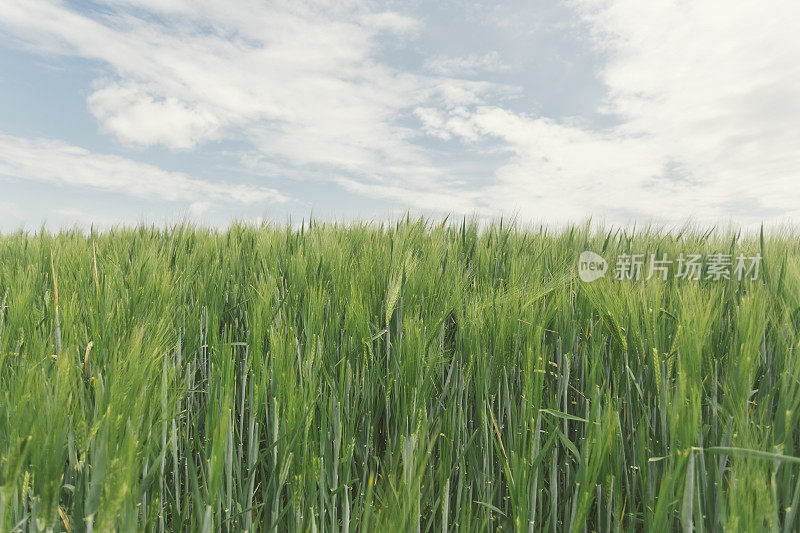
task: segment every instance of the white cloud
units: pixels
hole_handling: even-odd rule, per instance
[[[188,211],[189,216],[195,219],[202,217],[205,213],[209,211],[213,204],[208,201],[196,201],[189,206]]]
[[[157,90],[148,90],[147,85],[135,83],[121,83],[110,80],[104,80],[96,85],[97,90],[88,97],[89,110],[99,119],[104,129],[115,134],[119,140],[129,144],[148,145],[161,144],[174,149],[189,149],[202,140],[208,140],[218,136],[220,121],[209,108],[201,105],[188,103],[173,97],[161,97]]]
[[[0,16],[0,25],[35,48],[98,60],[111,68],[115,76],[98,81],[88,99],[89,108],[105,130],[124,143],[147,146],[157,144],[182,150],[228,134],[242,135],[262,151],[295,165],[328,164],[365,177],[383,174],[383,168],[413,166],[426,158],[408,139],[410,132],[396,123],[401,111],[429,98],[441,82],[456,90],[458,81],[411,75],[386,66],[373,57],[380,46],[377,38],[388,31],[397,40],[418,28],[418,22],[404,15],[369,7],[370,2],[242,2],[201,1],[188,8],[184,2],[172,2],[162,9],[150,1],[127,0],[124,4],[110,3],[106,15],[82,15],[57,2],[45,0],[9,0],[8,10]],[[159,11],[159,18],[141,16],[140,9]],[[473,93],[479,87],[475,84],[464,93]]]
[[[576,3],[608,60],[600,73],[608,92],[603,110],[620,118],[617,126],[600,131],[589,129],[578,122],[560,123],[544,117],[511,112],[498,106],[472,105],[468,114],[429,109],[416,111],[428,133],[441,137],[459,136],[472,143],[476,134],[502,140],[512,158],[497,170],[495,183],[486,188],[484,211],[517,210],[527,218],[551,220],[580,219],[595,213],[616,222],[647,218],[670,221],[692,218],[706,223],[734,219],[743,224],[800,217],[800,107],[800,40],[796,21],[800,19],[800,4],[784,2],[698,0],[693,2],[615,0],[608,2],[588,0]]]
[[[40,139],[29,139],[0,135],[0,177],[45,182],[63,186],[84,187],[123,194],[155,201],[186,202],[218,202],[251,205],[261,203],[288,201],[287,197],[272,189],[220,182],[210,182],[189,177],[183,173],[166,171],[155,166],[138,162],[119,156],[93,153],[82,148],[59,141]]]
[[[440,55],[429,58],[425,63],[425,69],[430,72],[445,76],[454,76],[475,75],[479,73],[494,72],[500,72],[510,70],[510,66],[504,63],[501,57],[497,51],[493,51],[483,54],[471,54],[464,56],[453,57]]]
[[[255,149],[241,151],[242,166],[265,175],[287,177],[311,177],[339,183],[347,191],[373,197],[390,198],[408,206],[434,209],[453,204],[460,210],[475,201],[459,199],[465,192],[447,165],[438,164],[427,148],[418,128],[402,120],[417,107],[442,106],[447,109],[481,103],[486,95],[507,94],[513,90],[491,82],[410,73],[383,63],[377,57],[385,43],[409,39],[421,28],[419,21],[368,1],[280,1],[267,3],[243,0],[233,7],[230,2],[207,0],[190,4],[177,0],[165,5],[147,0],[126,0],[123,4],[108,2],[103,15],[81,14],[53,0],[11,0],[9,14],[0,14],[0,25],[38,50],[98,60],[114,74],[96,80],[86,103],[103,130],[123,143],[138,146],[160,145],[179,150],[189,150],[204,142],[232,137],[249,141]],[[473,68],[498,67],[496,54],[471,58]],[[461,118],[450,119],[448,126],[456,129]],[[457,133],[465,138],[467,129],[461,128]]]
[[[477,191],[460,190],[456,184],[439,184],[432,180],[430,184],[414,183],[408,185],[393,183],[365,183],[346,178],[340,178],[335,181],[347,190],[356,193],[377,198],[391,199],[396,201],[402,206],[409,208],[413,207],[438,212],[449,212],[459,214],[471,214],[478,211],[478,195]]]
[[[433,210],[478,211],[485,215],[517,212],[522,219],[575,220],[594,214],[616,222],[650,217],[673,221],[692,217],[705,223],[732,217],[745,223],[800,216],[800,83],[800,4],[787,0],[696,1],[576,0],[572,2],[606,61],[598,73],[607,91],[601,110],[617,119],[617,126],[595,130],[578,117],[560,121],[509,109],[506,98],[513,93],[533,101],[538,87],[510,88],[491,82],[491,74],[507,68],[499,53],[430,57],[425,64],[428,75],[411,74],[378,59],[383,45],[414,38],[422,23],[368,0],[323,0],[256,2],[126,0],[106,3],[105,14],[82,14],[55,0],[4,0],[0,28],[36,51],[77,56],[97,61],[108,69],[92,88],[87,105],[104,130],[126,144],[187,150],[207,141],[233,137],[251,142],[253,149],[242,153],[243,164],[255,171],[329,178],[351,192]],[[16,153],[10,163],[0,152],[0,167],[28,178],[69,183],[192,202],[282,199],[276,190],[211,184],[118,158],[85,153],[65,144],[0,138],[0,149]],[[454,178],[455,165],[444,162],[429,144],[445,140],[460,164],[472,160],[482,168],[487,145],[505,156],[488,180],[466,183]]]

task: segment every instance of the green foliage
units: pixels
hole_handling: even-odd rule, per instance
[[[309,225],[298,228],[235,226],[223,233],[190,227],[117,229],[105,233],[17,234],[0,237],[0,531],[110,531],[437,531],[466,530],[591,531],[696,529],[700,531],[797,530],[800,525],[800,356],[800,243],[790,234],[748,238],[720,233],[591,231],[589,225],[553,232],[496,224],[484,229],[466,221],[451,225],[408,219],[393,225]],[[764,255],[763,276],[755,281],[705,280],[578,281],[575,262],[583,249],[602,253],[612,265],[619,254],[740,252]]]

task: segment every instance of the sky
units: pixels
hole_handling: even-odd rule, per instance
[[[140,223],[166,224],[187,220],[223,228],[234,220],[252,223],[308,219],[377,220],[409,213],[435,217],[514,218],[523,223],[559,225],[593,220],[613,225],[693,223],[744,227],[800,223],[800,4],[795,0],[583,0],[432,1],[324,0],[123,0],[107,1],[3,0],[0,9],[0,231],[81,226],[100,228]]]

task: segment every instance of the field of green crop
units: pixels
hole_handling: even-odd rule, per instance
[[[224,233],[187,227],[119,229],[101,233],[13,234],[0,237],[0,531],[59,531],[613,531],[618,530],[795,531],[800,525],[800,240],[789,232],[743,237],[724,232],[594,231],[587,226],[559,231],[407,220],[389,225],[233,227]],[[761,253],[764,261],[756,281],[666,279],[582,282],[577,276],[577,257],[590,249],[612,261],[622,253]]]

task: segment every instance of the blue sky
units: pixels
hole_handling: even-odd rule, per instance
[[[559,224],[594,218],[608,223],[733,224],[746,226],[800,221],[800,5],[792,1],[638,0],[380,2],[364,1],[137,0],[82,2],[39,0],[4,0],[0,15],[0,229],[51,227],[173,222],[185,218],[222,227],[234,218],[249,221],[308,218],[377,219],[408,211],[435,216],[515,216],[523,222]]]

